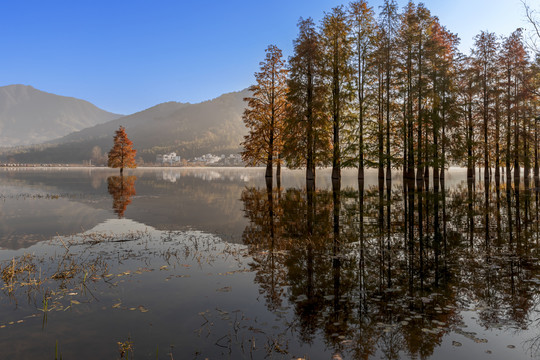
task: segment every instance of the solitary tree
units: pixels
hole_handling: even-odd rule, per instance
[[[123,126],[119,126],[121,127],[115,132],[113,148],[109,151],[108,156],[108,166],[115,168],[120,168],[120,174],[122,177],[124,168],[136,168],[135,155],[136,157],[136,151],[133,147],[132,141],[128,139],[127,135]]]
[[[255,73],[257,83],[249,88],[253,96],[243,99],[249,103],[243,114],[243,121],[249,129],[249,133],[242,144],[244,148],[242,156],[247,163],[254,165],[266,162],[266,178],[272,178],[272,164],[277,161],[279,178],[279,173],[281,157],[281,130],[287,107],[286,97],[287,91],[287,71],[285,67],[285,62],[282,58],[282,52],[276,45],[270,45],[266,50],[266,59],[260,63],[260,72]]]

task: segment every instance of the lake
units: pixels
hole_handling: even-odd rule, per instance
[[[139,168],[119,177],[118,171],[102,168],[1,168],[0,173],[0,287],[0,342],[3,358],[129,359],[380,359],[527,359],[540,357],[539,188],[522,179],[518,189],[509,185],[467,181],[465,169],[450,169],[443,184],[415,189],[413,184],[404,184],[397,170],[390,188],[377,182],[376,171],[368,171],[364,184],[358,184],[355,170],[345,171],[339,189],[332,185],[329,170],[318,170],[316,189],[305,189],[304,172],[285,170],[279,187],[267,188],[263,169],[221,168]]]

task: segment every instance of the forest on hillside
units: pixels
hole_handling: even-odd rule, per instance
[[[327,11],[319,25],[310,18],[298,20],[298,37],[294,41],[294,53],[286,62],[280,49],[273,45],[268,47],[255,83],[250,89],[253,93],[243,117],[249,133],[244,140],[243,159],[250,164],[267,164],[267,176],[272,176],[272,166],[280,167],[283,162],[290,167],[306,167],[306,180],[314,180],[316,166],[333,166],[333,179],[339,179],[342,167],[358,167],[358,177],[363,180],[365,168],[378,168],[379,178],[391,179],[392,169],[401,169],[405,178],[428,179],[432,168],[432,178],[439,178],[450,165],[468,167],[468,177],[473,177],[477,168],[484,168],[485,177],[500,179],[503,170],[508,178],[521,176],[517,169],[523,168],[526,176],[539,176],[538,142],[539,121],[540,55],[527,46],[523,28],[503,35],[482,31],[474,39],[474,45],[469,54],[462,54],[458,48],[460,39],[421,3],[410,2],[401,10],[394,0],[385,0],[378,13],[366,0],[360,0]],[[533,13],[526,7],[528,17],[534,26]]]
[[[51,142],[30,146],[0,149],[0,161],[24,163],[81,163],[91,161],[95,165],[106,165],[106,155],[113,145],[113,134],[120,126],[124,126],[137,151],[137,160],[139,164],[156,162],[156,155],[175,152],[183,158],[188,159],[209,153],[230,155],[240,152],[240,142],[246,131],[241,119],[244,103],[243,99],[249,93],[242,91],[222,95],[215,99],[196,104],[186,104],[171,102],[160,104],[146,110],[73,133]]]

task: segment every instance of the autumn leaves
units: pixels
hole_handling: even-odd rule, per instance
[[[457,48],[459,38],[444,27],[423,4],[408,3],[400,13],[394,0],[385,0],[376,19],[374,9],[364,0],[351,3],[348,7],[339,6],[325,14],[319,27],[310,19],[300,19],[298,37],[293,41],[294,51],[287,64],[278,48],[271,45],[256,77],[244,114],[244,122],[250,131],[243,143],[243,159],[250,165],[266,164],[266,177],[272,177],[272,166],[280,167],[283,162],[290,168],[305,167],[307,181],[314,180],[316,166],[333,166],[332,179],[339,180],[341,167],[357,167],[359,180],[364,178],[364,168],[378,168],[379,178],[390,180],[392,169],[402,169],[404,177],[420,180],[443,177],[444,171],[451,164],[476,168],[484,165],[486,176],[490,176],[492,167],[499,168],[504,161],[508,171],[524,166],[527,171],[533,167],[538,169],[536,113],[539,66],[529,60],[520,30],[501,40],[494,34],[483,32],[477,36],[474,48],[469,56],[460,53]]]

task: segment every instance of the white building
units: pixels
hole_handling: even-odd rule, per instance
[[[171,164],[171,165],[175,163],[179,163],[181,159],[182,158],[175,153],[176,152],[172,152],[168,154],[158,154],[156,157],[156,162],[159,163],[163,163],[161,164],[167,163]]]
[[[198,158],[197,156],[194,160],[194,161],[208,164],[212,164],[216,163],[221,160],[221,158],[212,154],[206,154]]]

